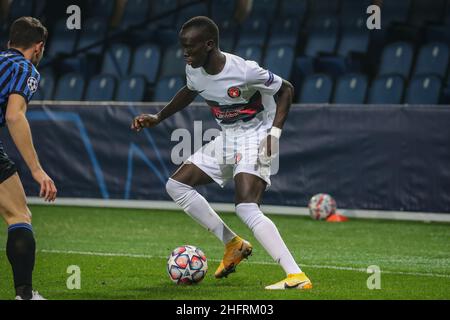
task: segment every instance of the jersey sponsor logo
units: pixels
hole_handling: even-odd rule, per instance
[[[211,111],[215,118],[223,124],[228,124],[233,123],[239,120],[247,121],[250,120],[263,110],[264,110],[264,106],[262,104],[262,99],[261,95],[258,90],[250,99],[247,103],[228,105],[220,105],[214,101],[205,100],[207,104],[211,107]]]
[[[237,98],[241,96],[241,90],[237,87],[230,87],[227,91],[229,97],[232,98]]]
[[[27,85],[31,93],[33,93],[37,91],[38,87],[38,83],[37,79],[33,77],[29,77],[27,81]]]
[[[274,74],[270,71],[268,71],[269,79],[263,84],[268,87],[273,83],[274,79]]]

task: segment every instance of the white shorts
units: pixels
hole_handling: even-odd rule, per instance
[[[270,176],[272,171],[270,165],[263,165],[258,162],[258,150],[261,140],[266,137],[269,129],[263,128],[258,129],[245,129],[223,130],[220,135],[210,142],[205,145],[188,158],[184,163],[191,163],[197,166],[222,187],[235,176],[240,173],[248,173],[259,177],[267,183],[266,190],[271,186]]]

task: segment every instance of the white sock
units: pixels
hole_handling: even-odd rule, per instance
[[[235,237],[236,235],[223,221],[211,207],[204,197],[199,194],[195,189],[190,186],[169,178],[169,179],[166,185],[166,189],[168,193],[175,202],[182,207],[187,214],[204,227],[213,233],[225,244]]]
[[[239,217],[252,231],[254,235],[259,242],[275,261],[278,262],[287,274],[293,274],[302,272],[300,268],[295,261],[280,235],[277,228],[273,222],[261,212],[259,206],[255,203],[241,203],[236,206],[236,212]]]

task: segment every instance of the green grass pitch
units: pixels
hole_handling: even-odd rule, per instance
[[[34,278],[34,287],[48,299],[186,299],[263,300],[280,299],[284,300],[329,299],[450,299],[450,224],[353,219],[344,223],[330,223],[314,221],[307,217],[287,216],[271,216],[297,261],[313,282],[314,288],[309,291],[289,290],[273,292],[264,290],[264,286],[282,279],[284,275],[282,270],[261,247],[251,233],[235,215],[229,213],[221,215],[228,225],[254,245],[254,254],[237,267],[237,271],[226,279],[216,280],[213,275],[223,253],[223,246],[217,239],[182,212],[171,211],[45,206],[33,206],[33,226],[37,242],[37,257]],[[185,244],[199,246],[207,255],[209,267],[206,277],[200,284],[192,286],[177,286],[170,281],[166,272],[166,258],[173,248]],[[0,299],[10,299],[14,297],[11,271],[5,253],[6,231],[2,231],[0,238]],[[81,290],[69,290],[66,285],[68,277],[67,268],[72,265],[79,266],[81,271]],[[368,290],[367,280],[372,274],[366,273],[369,265],[378,265],[381,270],[381,289]]]

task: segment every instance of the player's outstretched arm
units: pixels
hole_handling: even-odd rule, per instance
[[[276,112],[272,127],[276,127],[277,128],[282,129],[284,124],[286,120],[293,100],[294,94],[294,89],[293,85],[289,82],[283,79],[282,84],[277,94],[278,95]]]
[[[159,113],[155,114],[142,114],[134,118],[131,129],[139,131],[143,128],[147,128],[156,126],[162,121],[167,118],[180,111],[189,105],[195,99],[198,94],[196,91],[189,90],[186,85],[180,89],[174,97]]]
[[[11,136],[15,144],[31,172],[33,177],[40,186],[40,196],[50,202],[56,199],[57,190],[53,181],[42,168],[40,164],[32,141],[32,137],[30,127],[25,115],[27,107],[27,104],[25,100],[21,95],[15,94],[11,94],[8,101],[6,116],[6,122]]]

